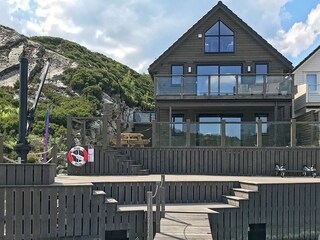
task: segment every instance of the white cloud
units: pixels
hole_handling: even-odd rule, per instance
[[[156,1],[152,0],[90,0],[90,2],[81,0],[9,0],[0,2],[0,8],[2,12],[0,16],[1,23],[27,35],[48,35],[60,37],[80,43],[92,50],[100,52],[133,68],[138,71],[145,72],[154,59],[160,55],[187,30],[215,5],[218,0],[202,0],[200,5],[198,0],[177,0],[173,1],[169,0]],[[299,54],[300,50],[308,47],[319,34],[320,10],[315,9],[309,16],[305,23],[297,23],[287,32],[282,30],[281,22],[293,17],[285,8],[286,4],[293,0],[244,0],[240,1],[234,0],[223,0],[226,5],[264,38],[269,39],[274,46],[285,54]]]
[[[269,41],[274,45],[274,46],[284,54],[288,54],[294,57],[296,57],[302,52],[310,47],[310,46],[316,39],[320,34],[320,4],[318,4],[309,14],[306,22],[300,22],[296,23],[286,32],[283,30],[279,30],[275,39]]]
[[[52,1],[35,0],[36,5],[36,9],[34,10],[35,18],[31,18],[31,19],[27,21],[26,26],[27,24],[27,29],[40,35],[45,35],[49,34],[53,31],[59,31],[62,33],[73,34],[77,34],[82,31],[82,27],[77,26],[69,16],[69,14],[66,10],[71,7],[75,6],[75,0],[50,0]]]

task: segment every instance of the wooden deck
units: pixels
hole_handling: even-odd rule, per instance
[[[204,213],[197,214],[193,213],[166,213],[165,218],[161,219],[161,229],[160,233],[157,233],[154,239],[156,240],[173,239],[190,239],[188,240],[194,239],[211,240],[212,238],[210,226],[208,218],[208,214]]]
[[[291,184],[307,183],[320,183],[320,177],[314,178],[307,176],[306,177],[300,176],[291,177],[289,176],[282,178],[278,176],[272,176],[268,177],[264,176],[226,176],[192,175],[166,175],[166,182],[247,182],[253,184],[286,184],[293,183]],[[91,183],[116,182],[155,182],[160,181],[161,175],[134,176],[78,176],[58,175],[55,179],[55,184],[60,185],[79,185]]]

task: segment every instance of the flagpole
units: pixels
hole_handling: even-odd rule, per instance
[[[45,137],[44,142],[45,142],[44,151],[43,161],[46,162],[47,162],[47,156],[48,146],[49,130],[49,109],[48,107],[46,111],[45,124],[45,134],[44,139]]]

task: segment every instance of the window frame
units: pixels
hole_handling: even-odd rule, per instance
[[[208,28],[204,34],[204,53],[207,54],[230,54],[235,53],[235,31],[232,29],[221,20],[217,20],[213,25],[211,25],[209,29]],[[232,37],[233,39],[232,51],[222,51],[221,48],[221,39],[227,37]],[[206,43],[207,38],[216,38],[218,39],[217,44],[218,42],[218,51],[207,51],[206,48]],[[233,33],[232,35],[222,34],[221,33],[221,23],[226,27]],[[207,34],[207,33],[214,25],[218,24],[218,33],[217,35],[213,34]]]
[[[318,76],[317,72],[309,72],[305,74],[305,83],[307,84],[308,90],[309,91],[314,91],[318,91]],[[308,76],[315,76],[315,89],[313,89],[311,90],[309,84],[308,80]]]
[[[184,74],[184,65],[182,64],[172,64],[171,67],[171,86],[181,86],[182,82],[182,78]],[[180,74],[173,74],[173,68],[175,67],[182,67],[182,73]],[[175,79],[178,79],[179,77],[180,81],[179,83],[174,82]]]
[[[269,71],[269,64],[267,63],[261,62],[257,62],[259,63],[255,63],[255,67],[256,81],[255,79],[257,85],[258,84],[263,84],[264,82],[264,76],[268,75]],[[267,71],[264,75],[264,73],[257,73],[257,66],[259,66],[260,65],[266,65],[267,69]],[[259,79],[262,78],[262,82],[257,80]]]
[[[171,117],[171,132],[172,136],[183,136],[185,133],[185,123],[184,125],[185,119],[185,115],[183,114],[172,114]],[[175,119],[176,118],[182,118],[182,121],[180,122],[176,122]],[[180,128],[178,129],[176,128],[177,124],[179,127],[181,124],[181,129]],[[181,131],[178,131],[176,130],[180,130]]]

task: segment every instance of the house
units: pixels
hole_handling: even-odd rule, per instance
[[[294,109],[294,117],[299,121],[319,121],[320,97],[319,85],[320,81],[320,45],[315,50],[311,52],[308,56],[295,67],[293,72],[295,76],[295,84],[297,87],[297,93],[295,94],[293,103]]]
[[[259,118],[262,122],[273,121],[287,121],[291,118],[292,92],[293,88],[292,63],[282,55],[256,32],[220,1],[204,16],[185,33],[157,59],[150,65],[149,70],[154,82],[155,87],[156,119],[161,122],[188,122],[201,124],[194,131],[198,134],[204,134],[208,132],[208,122],[219,122],[223,120],[227,122],[256,122]],[[231,135],[237,132],[234,136],[238,138],[247,131],[255,133],[256,126],[252,126],[248,129],[237,127],[227,129]],[[173,134],[183,131],[183,125],[176,125]],[[212,126],[212,135],[218,135],[221,128]],[[199,141],[194,145],[200,145]]]

